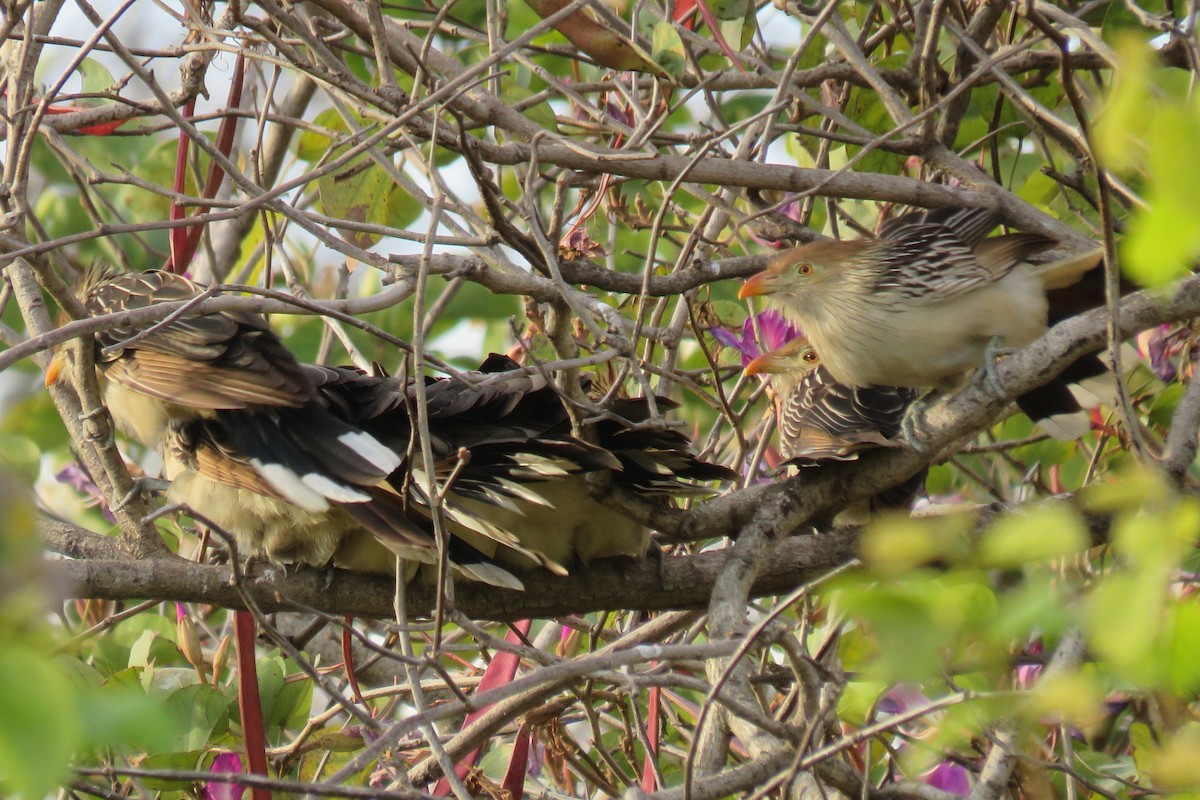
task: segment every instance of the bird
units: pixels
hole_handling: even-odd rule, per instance
[[[616,398],[607,415],[592,426],[594,445],[572,436],[570,418],[563,399],[544,374],[525,371],[513,359],[493,353],[474,371],[458,377],[423,378],[430,437],[439,479],[457,472],[450,489],[457,507],[513,534],[523,550],[536,554],[543,566],[560,573],[605,557],[644,557],[650,546],[650,530],[592,497],[586,482],[588,472],[610,471],[613,482],[653,498],[711,492],[703,483],[736,480],[734,471],[702,461],[693,454],[689,437],[674,429],[649,426],[651,405],[647,398]],[[321,391],[329,393],[354,422],[388,443],[411,436],[410,410],[416,402],[415,380],[356,374],[351,368],[327,368]],[[499,564],[521,568],[520,550],[500,548],[491,553]],[[677,405],[666,397],[655,397],[655,406],[664,411]],[[423,485],[425,476],[415,464],[412,483]],[[469,453],[468,466],[458,469],[457,453]],[[580,388],[585,392],[594,387],[586,376]]]
[[[491,356],[477,372],[453,377],[396,378],[349,368],[300,364],[257,314],[212,311],[142,328],[125,327],[96,336],[97,380],[119,430],[163,455],[170,501],[184,504],[236,538],[240,551],[284,563],[391,573],[397,556],[416,563],[435,564],[439,557],[432,510],[436,504],[448,535],[446,545],[455,574],[517,590],[524,584],[511,570],[543,568],[561,575],[572,565],[612,555],[643,556],[649,545],[649,531],[591,498],[583,476],[601,470],[627,471],[632,483],[649,467],[670,474],[662,483],[687,490],[688,474],[727,477],[727,471],[694,459],[686,436],[670,430],[656,432],[659,451],[624,452],[633,429],[619,425],[600,436],[612,442],[616,453],[573,437],[563,401],[541,374],[529,375],[505,357]],[[199,299],[205,288],[182,276],[157,271],[125,274],[97,268],[86,275],[79,294],[90,314],[145,307],[156,302]],[[418,381],[423,385],[439,496],[431,499],[415,421]],[[58,352],[46,374],[48,386],[68,375],[69,349]],[[647,400],[625,400],[634,416]]]
[[[881,386],[850,387],[837,382],[822,363],[820,357],[807,339],[799,336],[775,350],[756,357],[744,369],[746,375],[767,375],[776,408],[780,443],[780,454],[786,461],[813,462],[825,460],[854,460],[863,449],[896,446],[903,416],[907,408],[919,395],[918,390],[907,387]]]
[[[899,446],[903,419],[909,406],[919,396],[919,391],[909,387],[881,386],[848,387],[834,379],[809,341],[801,336],[751,360],[743,370],[748,376],[761,375],[766,376],[775,411],[779,436],[779,451],[786,463],[801,468],[817,466],[826,461],[851,461],[867,450]],[[923,486],[927,472],[926,467],[901,484],[884,490],[864,503],[843,511],[835,519],[835,524],[862,523],[873,512],[885,509],[907,509]]]
[[[278,340],[263,317],[254,313],[232,311],[181,317],[164,326],[118,325],[95,334],[97,377],[102,396],[119,429],[147,447],[156,448],[171,418],[201,416],[214,411],[271,407],[301,407],[314,395],[294,355]],[[91,317],[141,309],[157,303],[195,300],[205,289],[184,276],[159,270],[124,273],[98,261],[86,270],[76,290]],[[44,376],[47,387],[60,380],[70,360],[70,349],[62,348],[55,353]]]
[[[992,209],[952,207],[906,214],[883,223],[877,237],[845,241],[821,240],[775,254],[765,270],[749,278],[740,289],[739,298],[764,295],[812,341],[830,375],[846,386],[954,387],[968,370],[989,364],[989,354],[999,346],[1025,346],[1046,331],[1048,316],[1047,290],[1066,286],[1100,262],[1100,251],[1092,251],[1035,268],[1024,260],[1058,244],[1055,239],[1035,233],[1013,233],[987,237],[1003,218]]]
[[[164,324],[134,326],[119,324],[94,336],[96,375],[101,395],[119,431],[163,456],[168,501],[187,505],[221,529],[233,534],[241,553],[280,562],[322,566],[334,564],[347,537],[362,528],[352,514],[387,505],[386,479],[402,464],[402,456],[362,430],[345,423],[327,409],[310,376],[260,315],[233,310],[181,316]],[[197,300],[206,289],[183,275],[156,270],[123,273],[99,262],[86,270],[77,290],[85,309],[93,316],[149,307],[155,303]],[[395,551],[432,560],[436,542],[410,526],[384,527],[374,526]],[[53,356],[44,378],[47,385],[73,382],[72,351],[63,347]],[[376,554],[382,558],[389,550],[378,544]]]

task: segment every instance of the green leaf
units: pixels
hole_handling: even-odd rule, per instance
[[[68,776],[70,758],[80,743],[82,735],[79,699],[68,677],[42,654],[24,646],[7,643],[0,651],[0,785],[5,791],[38,798],[49,793]]]
[[[501,96],[505,103],[511,107],[519,109],[522,115],[548,130],[558,132],[558,127],[555,112],[547,100],[543,100],[534,104],[527,103],[536,93],[527,87],[512,83],[506,83],[502,89]]]
[[[317,130],[306,129],[297,139],[297,158],[311,163],[319,160],[332,148],[334,140],[331,135]],[[344,134],[348,132],[348,128],[338,109],[327,109],[316,116],[312,122],[313,126],[326,129],[337,134]]]
[[[140,767],[147,770],[174,771],[193,771],[201,767],[207,747],[194,750],[158,753],[150,755],[139,763]],[[148,776],[139,780],[148,788],[159,791],[167,791],[182,792],[194,785],[191,781],[186,781]]]
[[[173,741],[169,749],[180,750],[199,750],[206,746],[214,732],[221,732],[227,724],[235,703],[214,687],[199,683],[171,692],[163,704],[180,722],[180,733]]]
[[[1115,45],[1119,67],[1113,71],[1114,83],[1107,102],[1094,127],[1095,150],[1108,168],[1119,172],[1134,168],[1145,149],[1144,135],[1151,120],[1152,96],[1155,89],[1150,78],[1154,56],[1147,43],[1136,35],[1121,35]]]
[[[865,530],[860,547],[863,562],[873,571],[880,574],[902,574],[917,566],[939,559],[958,560],[970,549],[967,537],[970,515],[947,515],[940,517],[916,518],[903,514],[883,514],[873,519]]]
[[[99,62],[91,58],[85,58],[76,69],[81,78],[81,92],[87,94],[107,93],[112,91],[116,83],[110,71]],[[76,103],[82,107],[96,107],[109,102],[101,98],[80,98]]]
[[[937,580],[920,573],[912,573],[902,582],[875,584],[862,579],[841,581],[834,595],[836,605],[850,617],[863,620],[878,646],[873,660],[862,668],[865,675],[889,682],[929,679],[935,676],[942,670],[944,649],[950,642],[950,633],[935,606],[943,592]]]
[[[363,156],[344,166],[338,171],[322,176],[317,182],[321,208],[327,215],[355,222],[373,224],[385,224],[389,214],[391,192],[393,184],[389,176],[368,157]],[[380,240],[381,235],[347,228],[338,228],[338,232],[347,242],[364,249],[370,248]]]
[[[839,719],[854,724],[865,724],[879,699],[888,688],[888,684],[878,681],[855,680],[847,682],[838,699],[837,715]]]
[[[1032,204],[1045,207],[1060,194],[1062,187],[1054,180],[1042,172],[1038,171],[1030,174],[1018,191],[1018,195],[1023,199]]]
[[[178,736],[183,722],[169,713],[165,713],[158,699],[147,695],[134,686],[117,685],[105,687],[98,691],[86,693],[81,696],[81,719],[84,725],[84,741],[91,747],[121,747],[127,752],[147,751],[154,752],[161,744]]]
[[[418,220],[425,210],[423,206],[407,192],[398,185],[393,184],[392,189],[388,196],[386,212],[384,222],[387,226],[401,230],[406,229]]]
[[[1009,513],[1000,518],[985,535],[981,543],[980,558],[983,565],[991,567],[1014,567],[1056,559],[1080,552],[1088,546],[1089,538],[1081,518],[1074,508],[1065,502],[1051,501],[1023,510]]]
[[[671,21],[662,21],[655,25],[653,31],[651,56],[655,62],[674,78],[679,79],[686,73],[688,65],[681,37]]]
[[[739,20],[745,17],[749,5],[749,0],[698,0],[701,2],[706,2],[716,18],[720,20]]]
[[[1165,599],[1163,588],[1160,584],[1142,579],[1130,574],[1117,574],[1106,577],[1091,595],[1086,622],[1086,629],[1091,648],[1102,658],[1109,660],[1119,672],[1134,680],[1152,680],[1158,671],[1151,658],[1153,646],[1158,633],[1158,622]]]

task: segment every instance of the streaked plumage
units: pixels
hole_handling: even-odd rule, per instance
[[[880,386],[849,387],[837,382],[822,364],[811,344],[801,337],[759,358],[746,367],[747,374],[770,373],[773,398],[776,406],[781,454],[785,460],[817,461],[824,460],[854,460],[862,449],[895,445],[905,411],[919,393],[912,388]]]
[[[525,373],[511,360],[493,353],[466,382],[448,378],[424,378],[431,442],[438,480],[446,480],[458,467],[458,453],[468,451],[470,459],[456,474],[450,495],[456,509],[511,533],[518,548],[472,543],[504,565],[527,566],[530,552],[547,568],[564,572],[573,562],[613,556],[641,557],[649,546],[649,530],[590,497],[584,477],[589,471],[612,470],[614,480],[642,493],[674,495],[705,490],[697,482],[734,479],[731,470],[696,460],[687,437],[673,429],[633,428],[615,419],[600,420],[594,428],[596,446],[571,436],[569,418],[561,398],[542,375]],[[397,448],[413,435],[409,412],[417,400],[414,380],[365,375],[344,367],[324,368],[320,391],[356,423]],[[637,425],[649,419],[649,403],[643,398],[614,400],[612,413]],[[409,490],[421,491],[425,484],[422,461],[417,457]],[[658,407],[668,409],[675,405],[665,398],[656,398]]]
[[[878,237],[847,241],[819,241],[777,254],[765,271],[748,279],[739,296],[767,295],[791,321],[801,326],[833,378],[848,386],[889,385],[915,387],[943,386],[954,383],[965,372],[983,364],[988,347],[994,342],[1013,347],[1025,346],[1047,327],[1046,289],[1065,285],[1100,262],[1097,252],[1036,268],[1023,263],[1025,259],[1054,245],[1054,240],[1035,234],[1017,233],[985,238],[1003,220],[998,213],[987,209],[948,208],[904,215],[883,225]]]
[[[751,361],[745,371],[750,375],[765,373],[776,414],[780,454],[787,462],[803,467],[831,460],[856,460],[861,452],[870,449],[896,446],[905,412],[920,392],[912,388],[883,386],[848,387],[837,382],[825,367],[811,344],[805,338],[798,338]],[[839,525],[862,521],[864,514],[884,508],[907,508],[923,486],[927,470],[923,470],[899,486],[890,488],[873,497],[864,508],[854,509],[838,518]]]
[[[401,456],[369,434],[331,415],[301,366],[260,316],[237,311],[186,315],[152,326],[118,326],[95,336],[96,372],[102,395],[119,429],[147,447],[162,451],[166,477],[172,480],[167,499],[186,504],[237,537],[242,554],[321,566],[329,563],[354,524],[347,509],[360,513],[381,503],[380,488],[401,463]],[[183,276],[157,271],[126,274],[93,267],[80,287],[81,299],[89,312],[99,315],[147,307],[155,303],[196,299],[204,289]],[[61,350],[47,374],[48,384],[72,372],[64,367],[71,351]],[[433,540],[404,529],[416,548],[429,548]]]
[[[144,444],[162,450],[171,501],[183,503],[237,537],[242,555],[256,553],[277,561],[391,573],[395,554],[412,561],[435,564],[438,556],[428,486],[414,419],[418,387],[423,385],[442,517],[452,566],[459,575],[517,589],[522,582],[506,568],[545,568],[562,575],[574,562],[612,555],[643,556],[649,544],[649,531],[591,498],[583,475],[611,469],[634,487],[651,491],[692,490],[692,481],[730,478],[733,473],[695,460],[686,436],[670,430],[641,430],[605,420],[597,428],[600,446],[573,438],[563,401],[541,375],[521,373],[511,361],[495,355],[466,381],[448,378],[399,379],[355,370],[299,364],[258,315],[222,312],[181,317],[157,328],[123,328],[97,337],[97,375],[118,427]],[[83,303],[96,314],[197,297],[204,289],[181,276],[154,272],[135,275],[96,273],[85,285]],[[649,416],[645,400],[619,400],[618,412],[639,423]]]
[[[170,418],[203,416],[207,411],[275,406],[299,407],[314,395],[294,356],[283,346],[260,315],[242,312],[223,312],[178,318],[169,325],[154,328],[121,326],[96,334],[96,360],[102,393],[120,428],[147,446],[156,447]],[[94,316],[143,308],[155,303],[191,300],[205,288],[181,275],[154,270],[138,273],[124,273],[93,265],[78,290],[85,307]]]

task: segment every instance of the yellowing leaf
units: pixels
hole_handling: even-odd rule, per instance
[[[1164,664],[1168,685],[1182,696],[1191,696],[1200,685],[1200,664],[1195,655],[1200,652],[1200,603],[1190,599],[1180,603],[1173,609],[1167,627],[1168,640],[1166,657]]]
[[[362,158],[348,165],[341,170],[321,177],[317,182],[321,208],[326,214],[355,222],[382,224],[388,219],[389,200],[392,181],[382,169],[367,158]],[[348,228],[338,228],[339,233],[350,243],[365,250],[379,241],[381,235]]]
[[[638,43],[611,29],[604,23],[594,19],[581,9],[556,23],[554,27],[578,48],[603,66],[618,70],[633,70],[651,73],[666,78],[670,77],[642,48]],[[526,0],[529,6],[542,18],[546,18],[567,7],[567,0]]]
[[[1095,148],[1107,167],[1116,171],[1123,171],[1135,166],[1146,145],[1143,137],[1150,119],[1151,97],[1154,88],[1151,81],[1151,72],[1154,56],[1148,44],[1140,37],[1131,34],[1120,37],[1115,47],[1120,67],[1112,71],[1115,78],[1110,96],[1094,127]]]
[[[652,40],[652,57],[655,62],[674,78],[681,78],[687,70],[687,61],[681,38],[672,23],[668,21],[661,21],[654,28]]]
[[[1140,760],[1149,774],[1155,789],[1172,791],[1187,790],[1200,790],[1200,771],[1196,768],[1200,760],[1200,723],[1191,722],[1163,740],[1160,746],[1150,748]]]
[[[1188,498],[1160,511],[1150,511],[1121,519],[1114,527],[1112,541],[1115,550],[1141,573],[1162,577],[1175,568],[1190,550],[1194,539],[1196,530],[1200,528],[1200,508],[1194,500]]]
[[[1110,660],[1115,668],[1136,679],[1151,679],[1160,671],[1153,658],[1153,646],[1158,633],[1165,594],[1162,585],[1128,574],[1116,574],[1106,577],[1092,594],[1087,615],[1086,631],[1091,648],[1102,658]]]
[[[1055,675],[1046,676],[1039,680],[1029,698],[1028,711],[1033,718],[1040,719],[1048,716],[1074,725],[1081,728],[1087,728],[1100,722],[1105,717],[1104,691],[1088,674],[1079,672],[1063,672]]]
[[[1055,559],[1080,552],[1088,546],[1089,538],[1079,514],[1069,504],[1062,502],[1047,502],[1022,511],[1006,514],[997,521],[986,534],[981,544],[980,560],[988,567],[1013,567]]]
[[[899,574],[947,555],[956,556],[960,553],[966,526],[969,522],[966,515],[960,515],[962,519],[947,517],[939,519],[920,519],[898,514],[877,516],[866,528],[860,546],[860,554],[864,564],[878,574]]]
[[[1147,133],[1148,147],[1146,163],[1149,174],[1150,189],[1147,193],[1147,207],[1138,210],[1132,219],[1121,247],[1121,263],[1123,272],[1142,285],[1155,286],[1169,282],[1189,272],[1191,264],[1200,253],[1200,229],[1194,223],[1195,210],[1200,204],[1200,161],[1194,151],[1194,144],[1200,137],[1200,122],[1190,101],[1176,100],[1155,110],[1152,129]]]
[[[1103,484],[1094,484],[1085,488],[1081,493],[1082,506],[1085,511],[1102,512],[1115,512],[1125,510],[1133,510],[1164,501],[1173,494],[1173,490],[1161,471],[1139,465],[1133,465],[1121,471],[1115,479]]]

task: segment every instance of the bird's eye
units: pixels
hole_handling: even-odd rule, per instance
[[[813,266],[809,263],[802,263],[798,265],[797,270],[798,274],[802,276],[806,276],[811,275],[813,271]]]
[[[815,364],[819,363],[819,358],[815,352],[810,351],[803,354],[803,360],[810,364]]]

